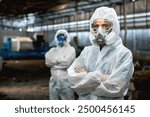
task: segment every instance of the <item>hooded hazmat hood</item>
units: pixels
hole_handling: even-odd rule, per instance
[[[55,39],[57,46],[58,44],[57,36],[60,34],[63,34],[67,36],[67,39],[66,40],[69,45],[70,41],[70,37],[68,32],[64,29],[61,29],[57,31],[55,35]]]
[[[116,36],[119,36],[120,31],[120,27],[118,19],[116,12],[113,8],[103,7],[99,7],[101,8],[97,8],[93,14],[90,20],[90,40],[92,44],[94,44],[93,41],[95,38],[94,34],[93,33],[92,25],[95,20],[99,18],[106,19],[111,22],[112,22],[113,26],[112,27],[112,31],[115,32]],[[118,37],[114,38],[113,40],[108,40],[110,44],[118,40],[119,39],[121,38],[116,38]]]

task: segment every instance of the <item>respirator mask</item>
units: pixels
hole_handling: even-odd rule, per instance
[[[112,30],[112,23],[105,19],[98,19],[94,21],[92,25],[93,34],[95,38],[94,41],[99,45],[101,45],[106,44],[106,40],[105,40],[107,36]]]
[[[62,47],[65,45],[65,40],[66,42],[67,36],[64,34],[59,34],[58,36],[57,34],[57,38],[58,44],[61,48]]]

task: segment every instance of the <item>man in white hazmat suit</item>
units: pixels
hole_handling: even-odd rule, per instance
[[[71,65],[75,58],[75,50],[74,48],[70,46],[69,41],[70,43],[70,38],[68,32],[65,30],[58,30],[55,35],[55,40],[57,43],[57,47],[55,48],[50,49],[45,55],[45,64],[49,67],[51,68],[51,76],[49,85],[50,95],[50,99],[53,100],[73,100],[74,98],[74,92],[69,86],[67,76],[67,68]]]
[[[113,8],[103,7],[101,7],[96,9],[93,15],[90,20],[90,38],[92,45],[84,48],[80,55],[73,63],[68,69],[68,73],[69,75],[68,80],[71,88],[79,95],[79,99],[83,99],[86,100],[91,99],[100,100],[105,99],[103,100],[114,99],[124,99],[124,97],[127,93],[130,81],[132,77],[134,69],[133,64],[131,51],[125,47],[122,43],[120,36],[119,38],[120,28],[119,23],[117,18],[117,14]]]

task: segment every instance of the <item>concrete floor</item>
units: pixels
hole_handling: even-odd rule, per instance
[[[49,79],[50,75],[49,68],[46,67],[44,63],[44,60],[17,60],[15,61],[5,61],[6,64],[4,65],[3,70],[0,74],[0,99],[7,99],[14,100],[12,99],[23,100],[45,100],[49,99],[49,92],[48,87]]]
[[[9,100],[48,100],[49,98],[49,91],[48,87],[50,74],[49,70],[50,69],[45,66],[44,60],[19,60],[15,61],[5,61],[6,64],[4,65],[3,70],[0,74],[0,99]],[[149,92],[150,87],[149,82],[150,84],[150,70],[136,70],[134,74],[134,81],[136,88],[131,92],[129,88],[129,92],[133,95],[129,99],[143,100],[144,99],[150,99],[150,90]]]

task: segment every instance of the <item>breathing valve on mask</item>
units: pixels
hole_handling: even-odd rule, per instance
[[[106,43],[105,42],[104,36],[103,36],[100,34],[99,33],[96,37],[96,39],[95,39],[98,45],[102,45]]]
[[[59,34],[57,37],[58,45],[62,47],[63,47],[67,38],[65,34]]]

